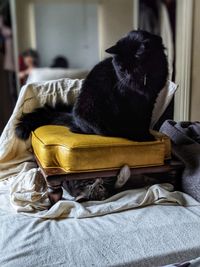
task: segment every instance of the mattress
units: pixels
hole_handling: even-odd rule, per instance
[[[125,266],[144,267],[161,266],[176,262],[181,262],[195,258],[200,255],[200,207],[194,207],[186,208],[178,206],[157,206],[156,205],[128,211],[97,217],[81,219],[43,220],[20,214],[15,214],[0,210],[0,267],[30,267],[35,266],[46,267],[57,266],[61,267],[92,266]]]

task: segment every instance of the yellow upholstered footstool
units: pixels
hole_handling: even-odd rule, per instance
[[[121,167],[127,164],[130,168],[132,173],[139,174],[141,173],[156,172],[171,170],[170,165],[166,165],[165,162],[171,158],[171,144],[168,137],[160,133],[152,131],[152,133],[155,137],[157,141],[145,142],[136,142],[121,138],[100,136],[96,135],[79,134],[73,133],[67,128],[62,126],[49,126],[43,126],[35,130],[32,134],[32,147],[38,163],[47,182],[49,190],[50,201],[53,203],[59,200],[62,196],[62,182],[67,179],[86,179],[100,177],[108,177],[116,175]]]

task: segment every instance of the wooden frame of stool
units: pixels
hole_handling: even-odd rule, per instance
[[[48,169],[44,169],[41,165],[37,158],[36,159],[37,163],[40,168],[41,172],[44,177],[47,184],[48,192],[48,196],[52,205],[62,199],[63,192],[62,185],[64,181],[71,180],[92,179],[100,177],[103,178],[117,176],[119,172],[119,169],[115,170],[97,171],[89,172],[75,173],[71,173],[65,174],[61,173],[60,169],[54,168]],[[150,166],[144,167],[130,168],[131,175],[158,174],[167,173],[171,179],[176,179],[178,175],[182,170],[184,166],[180,161],[176,160],[167,160],[164,165],[158,166]]]

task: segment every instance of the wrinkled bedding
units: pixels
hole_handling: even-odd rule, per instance
[[[30,211],[47,209],[49,206],[49,201],[47,197],[45,184],[34,158],[31,148],[31,144],[30,139],[25,142],[20,140],[15,137],[14,128],[18,118],[22,115],[23,112],[31,112],[34,108],[42,106],[46,103],[53,105],[57,101],[62,101],[72,105],[78,93],[82,83],[82,80],[60,79],[62,80],[27,85],[23,87],[20,93],[19,98],[13,113],[0,138],[0,180],[10,179],[13,178],[10,187],[10,191],[11,201],[16,210]]]
[[[139,209],[130,209],[101,216],[95,216],[94,211],[99,209],[97,204],[93,203],[93,213],[91,214],[92,205],[80,205],[81,209],[72,208],[70,214],[71,218],[52,218],[52,214],[56,215],[55,211],[49,210],[51,219],[47,219],[49,214],[44,211],[46,219],[40,218],[41,212],[31,213],[16,212],[10,200],[10,187],[13,182],[11,177],[11,179],[0,182],[0,204],[4,203],[0,208],[0,267],[34,267],[38,266],[43,267],[63,266],[76,267],[85,267],[95,266],[99,267],[114,266],[143,267],[162,266],[176,262],[185,262],[200,256],[200,209],[199,204],[187,195],[183,195],[179,192],[173,192],[176,200],[176,194],[185,198],[180,198],[181,202],[185,201],[190,202],[191,207],[184,207],[174,203],[166,203],[166,199],[162,199],[166,194],[165,189],[172,190],[172,186],[168,184],[164,184],[162,189],[156,185],[149,191],[160,192],[160,197],[157,201],[159,205],[154,205],[143,207]],[[109,214],[109,208],[111,209],[120,203],[131,205],[134,200],[142,201],[145,199],[143,190],[130,190],[113,202],[103,205],[105,212]],[[146,187],[146,198],[152,198],[152,194],[147,194],[148,190]],[[68,197],[67,192],[64,192],[64,197]],[[85,213],[86,218],[79,217]],[[75,205],[75,202],[71,201],[71,206]],[[61,208],[64,201],[61,201]],[[56,211],[61,210],[55,207]]]
[[[55,220],[45,220],[24,215],[20,213],[15,214],[0,210],[0,267],[34,267],[38,266],[43,267],[63,266],[76,267],[88,267],[92,266],[99,267],[112,266],[149,267],[162,266],[176,262],[185,262],[200,256],[200,207],[188,207],[165,205],[154,205],[133,210],[129,210],[91,218],[75,219],[74,218]]]

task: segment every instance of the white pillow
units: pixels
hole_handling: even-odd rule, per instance
[[[165,86],[160,92],[156,100],[156,103],[155,103],[152,115],[151,124],[150,128],[153,128],[165,111],[170,103],[178,87],[178,85],[177,85],[171,81],[167,81],[167,82]]]
[[[47,81],[60,79],[64,78],[77,79],[84,79],[87,75],[88,74],[88,70],[82,69],[73,69],[55,68],[37,68],[33,69],[27,80],[26,84],[28,84],[38,82],[42,82]]]
[[[32,72],[27,81],[27,84],[35,82],[41,82],[50,80],[54,80],[66,77],[66,78],[75,79],[83,79],[87,76],[88,72],[87,70],[73,69],[41,68],[37,68],[32,71]],[[171,101],[176,91],[178,86],[174,83],[168,80],[165,86],[160,92],[156,100],[153,111],[152,115],[151,124],[150,128],[153,128],[167,108]]]

